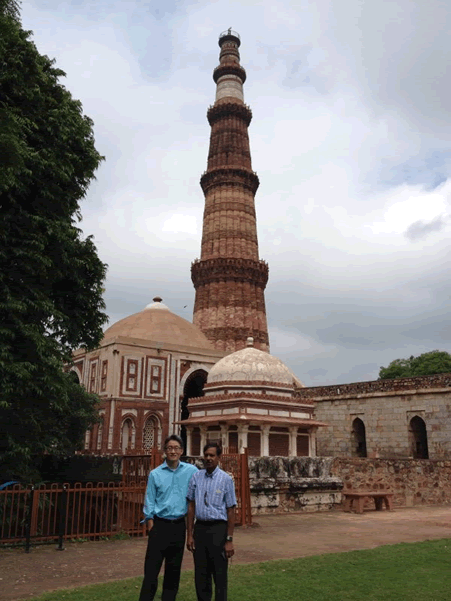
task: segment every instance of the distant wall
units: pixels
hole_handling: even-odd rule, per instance
[[[451,374],[440,374],[432,376],[365,382],[331,386],[297,389],[299,400],[313,400],[315,404],[315,418],[328,424],[317,431],[317,456],[352,456],[354,452],[352,433],[352,423],[355,418],[360,418],[365,425],[367,453],[368,457],[407,458],[412,456],[412,447],[409,438],[409,425],[412,418],[416,415],[425,421],[430,459],[451,459]]]
[[[451,461],[423,460],[415,460],[340,458],[334,458],[330,467],[330,475],[343,481],[343,491],[350,490],[391,490],[394,494],[394,506],[405,506],[445,504],[451,504]]]

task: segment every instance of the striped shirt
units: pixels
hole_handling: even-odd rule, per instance
[[[218,467],[210,474],[204,469],[200,470],[193,475],[189,484],[188,489],[187,497],[189,501],[195,501],[195,515],[196,519],[205,521],[220,520],[227,521],[227,509],[236,505],[236,499],[234,485],[232,477]]]

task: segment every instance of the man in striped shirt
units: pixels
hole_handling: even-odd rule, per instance
[[[212,601],[212,576],[215,583],[215,601],[227,601],[227,577],[228,559],[234,555],[233,538],[236,500],[233,480],[229,475],[218,467],[221,453],[221,446],[216,442],[206,444],[203,450],[205,469],[200,470],[193,475],[188,488],[187,549],[194,553],[196,594],[198,601]],[[194,517],[196,521],[194,526]]]

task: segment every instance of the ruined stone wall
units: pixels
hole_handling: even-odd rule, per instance
[[[365,424],[367,453],[368,457],[407,458],[412,456],[412,443],[409,437],[409,425],[412,418],[417,415],[425,421],[430,459],[451,459],[451,390],[446,382],[451,380],[450,374],[388,381],[368,382],[336,386],[306,389],[299,390],[300,396],[315,401],[315,418],[328,424],[328,426],[319,428],[317,434],[317,456],[353,456],[355,451],[352,435],[352,423],[355,418],[360,418]],[[381,389],[377,390],[373,385],[380,385]]]
[[[332,509],[341,503],[341,491],[343,484],[340,477],[331,474],[332,458],[292,457],[251,457],[249,461],[249,471],[251,494],[252,515],[298,511],[306,511],[313,512]]]
[[[382,459],[334,458],[330,466],[330,476],[343,481],[343,493],[347,490],[391,490],[394,494],[394,506],[410,506],[419,505],[451,504],[451,461]]]
[[[249,459],[249,468],[252,514],[282,513],[303,511],[314,512],[342,508],[342,490],[373,491],[388,490],[394,493],[394,505],[398,507],[421,505],[451,504],[451,461],[431,460],[352,458],[337,457],[262,457]],[[374,509],[374,500],[367,503],[368,508]]]

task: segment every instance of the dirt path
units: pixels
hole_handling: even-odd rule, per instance
[[[360,515],[339,512],[290,514],[255,517],[258,527],[236,530],[234,563],[244,563],[370,548],[401,542],[412,542],[438,538],[451,537],[451,507],[420,507],[401,509],[391,512],[366,512]],[[121,579],[141,575],[146,544],[144,539],[109,542],[68,543],[64,552],[55,551],[56,545],[34,547],[30,554],[25,554],[23,549],[0,550],[0,596],[3,601],[13,601],[29,598],[47,591]],[[192,569],[192,558],[187,551],[184,558],[184,569]]]

